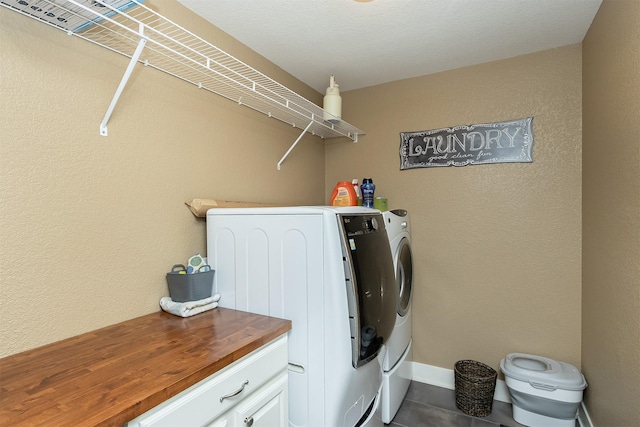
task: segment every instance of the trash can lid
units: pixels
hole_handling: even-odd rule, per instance
[[[555,360],[541,356],[519,353],[511,353],[501,360],[500,367],[504,374],[509,377],[522,381],[528,382],[534,386],[538,385],[553,390],[559,388],[567,390],[584,390],[587,385],[585,378],[576,367],[568,363]]]

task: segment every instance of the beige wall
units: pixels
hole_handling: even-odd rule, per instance
[[[595,426],[640,426],[640,310],[640,130],[640,1],[605,0],[602,5],[583,43],[583,99],[584,103],[583,174],[583,297],[582,365],[589,384],[584,398]]]
[[[168,294],[164,273],[196,252],[205,253],[205,220],[194,218],[183,201],[196,197],[303,204],[322,204],[324,197],[324,142],[306,135],[277,172],[276,164],[301,131],[149,68],[137,66],[109,123],[109,137],[99,136],[99,125],[128,63],[128,59],[0,7],[0,251],[0,357],[158,310],[159,297]],[[174,1],[154,0],[148,2],[171,18],[317,103],[322,96],[204,22]]]
[[[343,111],[353,114],[351,121],[368,133],[356,144],[338,144],[329,142],[326,146],[326,186],[331,189],[338,180],[372,177],[377,186],[376,195],[388,196],[390,208],[405,208],[410,212],[415,273],[413,308],[414,359],[418,362],[452,369],[456,360],[472,358],[497,368],[502,357],[514,351],[546,355],[580,365],[581,277],[581,46],[574,45],[515,58],[377,86],[344,93]],[[399,133],[468,124],[503,121],[534,116],[533,163],[399,170]]]

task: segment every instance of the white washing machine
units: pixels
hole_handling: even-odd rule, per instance
[[[284,207],[278,208],[211,209],[207,213],[207,243],[209,264],[215,269],[214,284],[216,292],[221,295],[220,306],[293,320],[289,334],[289,426],[294,427],[383,427],[381,417],[382,362],[385,346],[394,332],[398,294],[391,252],[383,226],[385,220],[379,211],[361,207]]]
[[[412,341],[411,301],[413,279],[412,258],[409,216],[407,211],[399,209],[385,212],[383,214],[394,263],[395,275],[399,292],[395,326],[387,345],[387,349],[382,363],[383,371],[383,377],[381,407],[382,419],[384,423],[390,423],[400,407],[409,387],[411,380]]]

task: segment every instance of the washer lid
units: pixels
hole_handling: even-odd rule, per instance
[[[501,369],[506,376],[522,381],[527,382],[531,385],[536,388],[552,391],[558,388],[569,390],[583,390],[588,385],[579,370],[569,363],[561,362],[541,356],[532,355],[520,353],[510,353],[506,358],[502,359],[500,365]]]

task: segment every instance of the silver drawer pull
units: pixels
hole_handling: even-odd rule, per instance
[[[245,381],[240,388],[236,391],[232,393],[225,395],[220,398],[220,402],[223,402],[225,399],[234,397],[238,395],[244,390],[245,386],[249,384],[249,382],[250,381],[246,380]]]
[[[253,425],[254,419],[252,417],[248,417],[244,419],[244,422],[247,427],[251,427]]]

